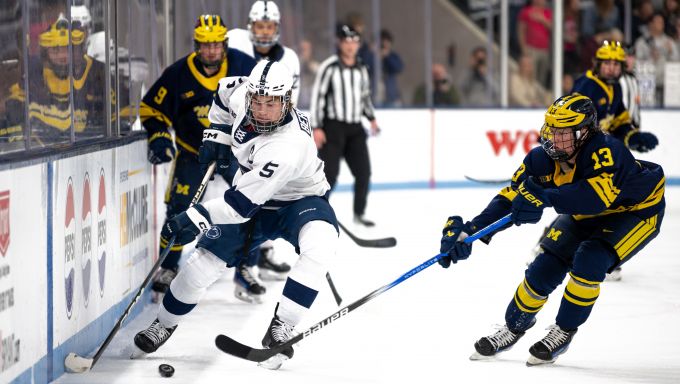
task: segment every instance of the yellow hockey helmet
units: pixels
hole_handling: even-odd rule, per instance
[[[47,30],[39,35],[39,46],[46,48],[59,47],[68,46],[69,39],[68,37],[69,21],[61,15],[54,23],[49,26]],[[80,23],[73,23],[71,30],[71,43],[75,46],[81,45],[85,39],[85,32],[79,27]]]
[[[199,16],[194,29],[194,41],[198,43],[225,42],[227,38],[227,28],[223,22],[221,17],[217,15],[206,14]]]
[[[610,41],[605,40],[601,46],[597,50],[595,55],[595,59],[599,61],[613,60],[615,61],[624,62],[626,54],[620,42],[616,41],[608,42]]]
[[[577,153],[579,149],[593,134],[599,130],[597,124],[597,113],[591,99],[585,96],[575,93],[575,94],[563,96],[557,99],[548,109],[545,114],[545,121],[540,133],[540,141],[543,148],[552,159],[560,161],[565,161],[570,159]],[[572,133],[573,143],[568,148],[561,144],[556,147],[557,133],[561,130],[567,130]]]

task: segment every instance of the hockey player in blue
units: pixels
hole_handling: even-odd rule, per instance
[[[619,80],[625,64],[625,52],[619,42],[611,42],[605,41],[596,52],[593,69],[588,71],[576,80],[571,93],[577,93],[589,97],[595,105],[599,126],[601,130],[624,142],[626,146],[632,150],[640,152],[646,152],[656,148],[659,139],[652,133],[639,131],[639,127],[632,126],[630,115],[624,104],[622,90]]]
[[[510,213],[514,225],[539,222],[545,208],[552,207],[559,215],[541,242],[541,253],[528,267],[506,310],[505,324],[499,331],[476,342],[472,360],[489,358],[512,347],[536,321],[535,317],[557,286],[569,275],[554,326],[544,338],[531,346],[527,365],[551,363],[568,348],[579,327],[586,322],[600,293],[600,286],[607,272],[628,261],[658,235],[664,214],[664,175],[661,166],[634,158],[622,142],[600,131],[597,122],[595,107],[590,99],[580,94],[560,97],[547,110],[540,134],[541,146],[531,150],[512,178],[511,185],[503,189],[478,216],[465,224],[460,216],[451,216],[445,226],[440,251],[448,255],[440,263],[445,267],[469,257],[472,245],[462,241],[467,235]],[[488,244],[491,237],[481,239]]]
[[[625,51],[619,42],[611,42],[606,41],[596,50],[593,69],[588,71],[582,76],[576,80],[572,92],[587,96],[594,102],[600,127],[601,130],[624,142],[629,149],[643,153],[654,149],[658,144],[658,139],[653,133],[640,131],[639,125],[633,125],[634,121],[624,101],[624,95],[620,80],[626,64],[626,55]],[[617,281],[621,280],[621,268],[619,267],[607,275],[607,280]]]
[[[261,61],[255,67],[249,77],[230,77],[222,80],[209,116],[211,126],[205,133],[199,156],[205,164],[212,161],[229,163],[231,158],[237,161],[239,169],[234,176],[233,185],[220,197],[196,205],[166,222],[161,235],[165,240],[174,237],[180,243],[189,243],[201,232],[198,228],[209,228],[199,239],[196,249],[171,283],[162,301],[157,318],[149,327],[135,335],[134,343],[143,353],[152,353],[168,340],[183,317],[195,307],[204,293],[228,268],[239,265],[249,252],[265,241],[281,238],[289,242],[300,253],[300,258],[287,277],[281,298],[274,311],[274,315],[262,341],[264,348],[283,343],[292,337],[294,328],[312,305],[325,282],[325,261],[335,256],[338,240],[338,228],[335,214],[327,199],[330,186],[323,171],[323,163],[318,157],[307,116],[290,105],[293,77],[281,62]],[[291,358],[294,352],[292,347],[260,364],[265,368],[278,369],[284,360]]]
[[[166,210],[166,222],[174,216],[186,210],[201,180],[200,166],[198,160],[198,150],[201,144],[203,130],[209,126],[208,115],[213,98],[218,86],[218,81],[226,76],[248,76],[256,62],[240,51],[228,48],[226,35],[227,29],[219,15],[201,15],[196,22],[193,34],[195,51],[177,61],[166,69],[161,76],[151,87],[144,97],[140,109],[140,117],[148,135],[148,158],[151,163],[156,164],[174,161],[168,189],[165,196]],[[154,278],[152,288],[158,292],[165,292],[170,282],[176,275],[183,246],[173,246]],[[161,237],[160,246],[161,251],[166,247],[167,243]],[[217,171],[226,177],[228,169],[222,168]],[[174,141],[169,128],[174,130]]]

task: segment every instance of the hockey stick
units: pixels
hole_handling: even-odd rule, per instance
[[[464,175],[464,176],[467,180],[479,183],[486,184],[505,184],[511,182],[511,179],[479,179],[471,177]]]
[[[330,287],[332,293],[338,306],[342,304],[342,299],[339,294],[331,278],[331,276],[329,272],[326,273],[326,278]]]
[[[132,301],[128,305],[123,313],[119,318],[103,343],[96,352],[92,358],[87,358],[80,356],[73,352],[69,353],[65,358],[64,365],[67,371],[73,373],[82,373],[92,369],[121,327],[123,322],[128,316],[135,303],[138,301],[147,285],[164,260],[167,256],[175,242],[174,236],[168,240],[167,245],[140,286]],[[212,162],[209,167],[191,202],[191,206],[195,205],[201,198],[209,180],[215,169],[216,163]]]
[[[227,336],[221,334],[216,337],[215,342],[218,349],[233,356],[256,362],[262,362],[274,356],[305,338],[310,336],[325,327],[345,316],[355,309],[425,269],[436,263],[445,254],[438,254],[404,274],[393,282],[379,288],[336,312],[297,335],[284,343],[269,349],[262,349],[249,347]],[[510,213],[502,218],[482,229],[464,240],[465,243],[470,243],[496,230],[510,222]]]
[[[394,247],[397,242],[396,238],[392,237],[383,238],[377,239],[363,239],[356,236],[351,232],[343,225],[338,221],[339,226],[355,243],[361,247],[381,248],[385,248]]]

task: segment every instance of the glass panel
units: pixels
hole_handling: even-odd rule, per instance
[[[0,78],[0,154],[21,150],[25,148],[24,136],[25,118],[24,66],[24,49],[22,38],[24,36],[22,6],[21,1],[17,0],[11,0],[1,3],[0,8],[0,73],[4,74]]]
[[[545,0],[531,0],[524,4],[514,1],[510,1],[509,8],[509,36],[512,59],[509,63],[508,76],[508,102],[510,107],[545,108],[552,103],[553,65],[552,48],[554,13],[551,5]],[[570,27],[567,25],[562,28],[566,33]],[[566,58],[568,53],[563,51]],[[565,44],[564,48],[569,49]]]
[[[69,74],[70,67],[69,58],[69,45],[74,36],[69,36],[69,23],[66,19],[66,1],[43,0],[31,1],[29,20],[29,40],[28,90],[26,99],[29,111],[29,126],[31,142],[31,149],[59,143],[67,143],[71,141],[72,116],[71,89],[72,78]],[[82,32],[77,39],[83,39]]]
[[[146,91],[155,80],[150,73],[150,63],[152,63],[152,55],[153,51],[152,38],[156,39],[156,34],[151,32],[153,25],[152,11],[149,3],[129,2],[130,10],[130,35],[136,37],[129,42],[129,51],[126,56],[119,56],[119,58],[124,70],[122,72],[127,78],[124,83],[129,87],[129,99],[127,111],[121,110],[121,118],[125,119],[126,115],[132,130],[141,130],[142,128],[139,118],[139,108],[141,99]]]
[[[107,100],[105,80],[107,75],[105,65],[103,19],[103,8],[99,1],[95,7],[90,0],[76,2],[71,6],[72,46],[73,96],[75,123],[75,134],[76,140],[81,140],[102,137],[106,135],[106,104]]]
[[[379,88],[379,103],[385,107],[397,107],[411,104],[415,96],[414,93],[419,86],[424,85],[425,61],[425,35],[424,12],[423,1],[415,2],[408,2],[399,7],[395,7],[392,1],[381,1],[379,18],[380,22],[380,37],[379,44],[376,44],[377,52],[381,62],[381,80]],[[403,23],[405,13],[409,15],[409,19],[422,22]]]
[[[124,134],[130,131],[137,117],[137,113],[132,105],[131,64],[131,53],[130,48],[135,40],[145,38],[148,36],[134,36],[133,31],[134,25],[136,21],[132,19],[137,9],[135,1],[129,0],[118,0],[116,3],[117,20],[116,31],[116,54],[114,55],[117,62],[117,87],[116,91],[117,101],[117,108],[120,118],[120,134]]]

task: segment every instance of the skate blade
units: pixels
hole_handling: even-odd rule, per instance
[[[254,304],[262,304],[264,295],[252,295],[242,292],[238,291],[234,291],[234,296],[238,299],[247,303]]]
[[[529,355],[531,356],[527,359],[526,364],[529,367],[534,366],[554,363],[556,359],[550,360],[544,360],[537,358],[532,355]]]
[[[142,350],[133,343],[133,344],[129,352],[129,358],[132,359],[138,359],[142,358],[148,354]]]
[[[496,356],[494,355],[488,356],[482,355],[475,351],[472,355],[470,355],[469,359],[473,361],[485,361],[494,360]]]
[[[278,370],[282,366],[283,362],[289,359],[286,355],[280,353],[262,362],[258,363],[258,366],[266,369],[273,370]]]
[[[259,276],[260,279],[264,281],[282,281],[286,280],[287,276],[287,273],[279,273],[271,271],[260,269]]]

